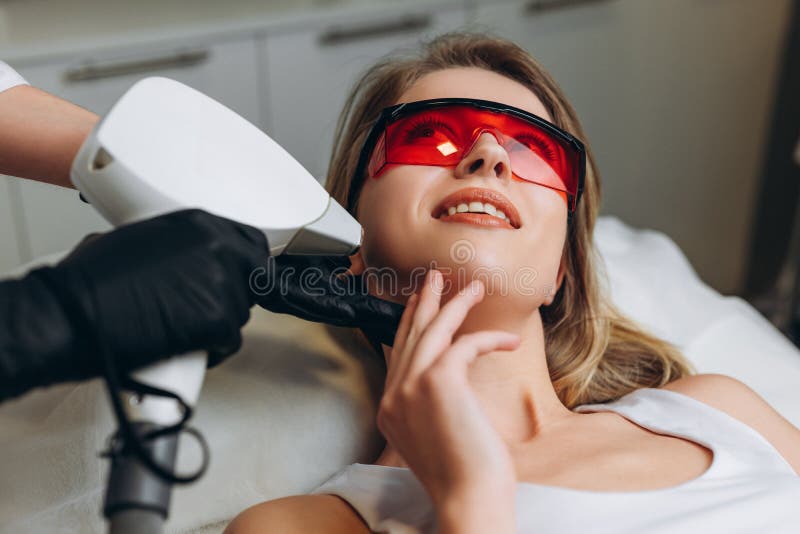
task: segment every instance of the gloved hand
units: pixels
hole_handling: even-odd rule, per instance
[[[264,266],[269,255],[268,243],[263,233],[253,228],[197,210],[185,210],[122,227],[84,243],[56,266],[33,270],[23,280],[0,283],[0,383],[0,397],[22,393],[32,387],[63,381],[87,379],[99,375],[102,369],[98,354],[98,343],[103,341],[121,371],[131,370],[170,356],[194,350],[210,350],[215,363],[238,350],[242,342],[240,329],[248,320],[255,296],[249,288],[249,277],[258,266]]]
[[[350,261],[345,257],[316,256],[312,255],[282,255],[268,258],[266,266],[257,270],[252,279],[251,287],[257,294],[256,303],[267,310],[277,313],[288,313],[307,320],[341,326],[362,328],[369,336],[391,347],[405,306],[369,295],[362,276],[350,275],[344,278],[336,276],[345,273]]]

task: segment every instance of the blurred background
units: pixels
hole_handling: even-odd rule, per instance
[[[444,31],[461,28],[489,31],[517,42],[538,58],[560,83],[581,117],[603,178],[602,215],[612,215],[633,226],[663,231],[679,245],[701,278],[720,293],[745,297],[795,342],[800,344],[800,209],[800,0],[263,0],[140,0],[133,2],[106,0],[0,0],[0,56],[33,84],[103,115],[134,81],[153,74],[177,79],[228,105],[276,139],[322,182],[326,172],[335,123],[346,94],[359,72],[381,56]],[[109,228],[74,191],[0,176],[0,273],[43,255],[69,249],[87,233]]]

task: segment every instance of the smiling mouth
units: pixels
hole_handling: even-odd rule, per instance
[[[484,226],[511,229],[515,229],[507,219],[503,218],[483,212],[474,212],[465,210],[461,212],[447,213],[442,214],[438,219],[444,222],[450,222],[475,224]]]
[[[511,202],[498,192],[490,189],[472,187],[460,190],[446,197],[431,214],[434,218],[443,222],[449,222],[475,224],[488,227],[508,229],[516,229],[520,227],[518,212]]]

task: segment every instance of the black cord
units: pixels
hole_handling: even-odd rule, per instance
[[[207,470],[210,458],[210,453],[207,442],[199,430],[185,425],[194,413],[192,409],[178,394],[138,382],[127,376],[120,382],[115,362],[109,350],[102,326],[102,317],[97,317],[95,332],[97,333],[96,342],[106,386],[119,427],[117,432],[111,438],[108,450],[102,452],[99,456],[115,458],[131,451],[154,475],[171,484],[187,484],[198,480]],[[181,420],[176,424],[148,432],[141,436],[134,430],[119,398],[123,389],[139,393],[173,398],[180,403],[183,413]],[[202,449],[203,462],[195,473],[188,475],[180,475],[158,464],[144,447],[142,442],[171,434],[179,434],[185,432],[194,436]],[[91,297],[93,301],[97,298],[92,292]],[[94,301],[94,309],[100,309]]]
[[[75,324],[74,332],[94,332],[90,340],[77,350],[97,355],[115,416],[119,427],[116,433],[111,437],[108,450],[101,453],[101,457],[117,457],[130,451],[155,475],[171,484],[186,484],[196,481],[207,471],[210,454],[206,440],[196,428],[184,426],[193,414],[192,408],[177,394],[138,382],[128,377],[121,381],[105,335],[102,316],[98,313],[91,321],[78,301],[77,297],[66,287],[81,288],[94,310],[100,310],[91,280],[79,271],[71,273],[72,278],[57,267],[40,267],[29,274],[45,285],[62,306],[65,316]],[[140,436],[134,429],[123,408],[119,397],[123,389],[140,393],[174,398],[181,406],[183,415],[180,421],[174,425],[149,431]],[[158,464],[144,447],[143,441],[181,432],[187,432],[196,438],[202,450],[203,459],[200,467],[194,474],[180,475]]]

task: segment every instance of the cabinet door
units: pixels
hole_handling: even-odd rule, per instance
[[[13,209],[10,182],[11,178],[0,175],[0,273],[3,273],[19,265],[21,262],[17,237],[17,230],[13,216]]]
[[[421,39],[462,25],[465,21],[465,11],[460,5],[440,9],[402,10],[383,8],[376,14],[364,14],[346,21],[268,36],[265,40],[266,81],[269,116],[266,130],[313,175],[323,182],[331,153],[335,124],[351,86],[360,72],[380,57],[402,46],[411,46]]]
[[[256,73],[256,48],[254,39],[214,43],[188,42],[179,45],[141,46],[135,50],[99,52],[63,61],[41,64],[17,65],[20,72],[32,84],[102,115],[106,113],[117,99],[137,80],[150,76],[163,76],[178,80],[220,101],[257,125],[261,124]],[[34,182],[19,182],[24,226],[27,230],[31,258],[23,257],[21,261],[28,261],[42,255],[70,248],[88,233],[109,229],[108,224],[88,205],[79,200],[77,192],[67,189]]]
[[[678,243],[702,278],[723,293],[735,293],[742,285],[760,171],[760,156],[764,146],[782,42],[790,12],[789,0],[773,1],[698,2],[694,0],[586,0],[581,2],[534,0],[478,3],[473,14],[476,21],[515,41],[531,52],[555,78],[578,112],[595,155],[603,182],[603,213],[618,216],[631,224],[663,231]]]

